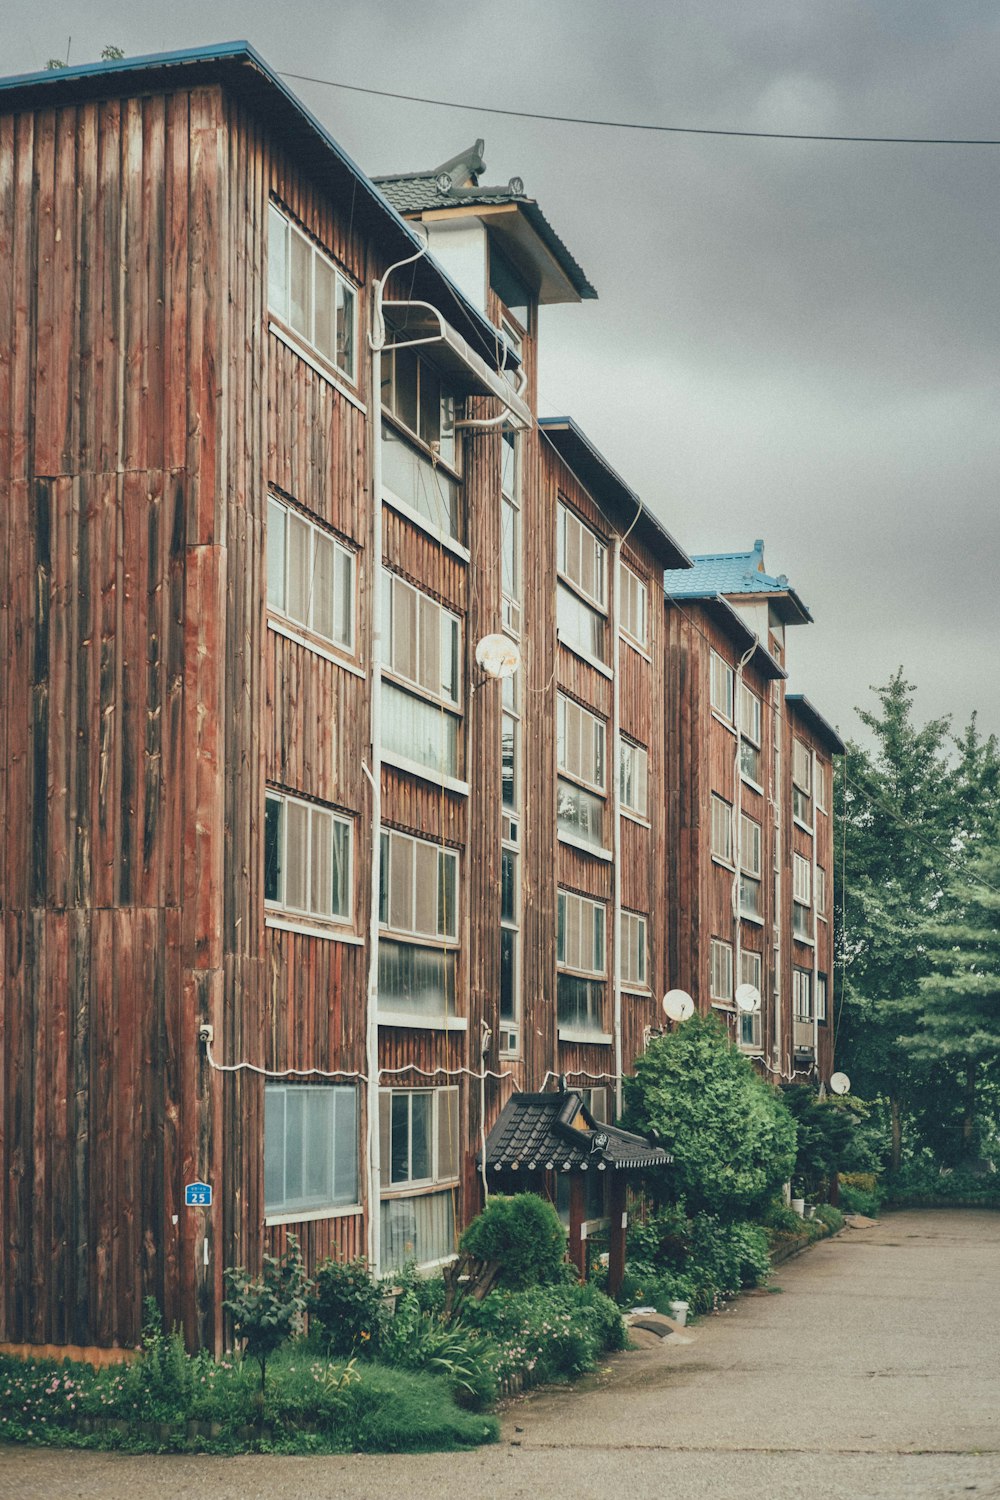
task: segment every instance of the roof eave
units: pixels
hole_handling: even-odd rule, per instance
[[[837,731],[819,712],[804,694],[786,694],[785,699],[786,707],[806,724],[818,738],[824,742],[832,754],[840,755],[846,753],[846,745]]]

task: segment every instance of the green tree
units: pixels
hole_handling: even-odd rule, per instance
[[[245,1341],[245,1352],[259,1363],[261,1380],[258,1396],[259,1421],[263,1422],[266,1369],[268,1359],[286,1340],[301,1329],[312,1286],[306,1274],[297,1237],[289,1233],[286,1250],[280,1258],[264,1254],[262,1275],[254,1279],[242,1268],[227,1268],[223,1275],[229,1294],[222,1306],[231,1316],[236,1337]]]
[[[749,1061],[732,1046],[725,1032],[714,1018],[694,1016],[670,1034],[654,1040],[636,1062],[635,1077],[626,1080],[626,1125],[643,1133],[655,1132],[674,1159],[661,1180],[649,1182],[655,1197],[682,1199],[689,1213],[707,1212],[728,1220],[746,1219],[762,1208],[790,1174],[796,1156],[796,1127],[778,1092],[758,1077]]]
[[[964,864],[949,874],[942,896],[942,914],[929,922],[922,933],[929,971],[920,981],[921,1012],[916,1033],[907,1043],[911,1055],[958,1080],[960,1141],[938,1153],[949,1163],[979,1155],[978,1090],[995,1081],[1000,1068],[1000,831],[998,827],[988,843],[977,842]]]
[[[903,1122],[927,1072],[906,1044],[918,1029],[920,981],[929,970],[929,959],[919,940],[952,858],[951,841],[956,819],[953,775],[947,759],[948,719],[939,717],[920,727],[913,721],[913,688],[899,669],[886,685],[876,690],[879,711],[858,710],[872,737],[872,749],[851,741],[838,768],[837,796],[845,878],[839,886],[837,918],[839,956],[845,971],[843,1009],[838,1032],[838,1055],[861,1097],[887,1097],[891,1116],[891,1158],[894,1169],[900,1164]]]

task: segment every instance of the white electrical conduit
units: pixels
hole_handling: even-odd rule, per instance
[[[759,636],[755,635],[754,640],[741,657],[736,670],[734,700],[735,755],[734,764],[734,796],[732,808],[732,825],[734,860],[734,872],[731,891],[731,901],[734,925],[734,960],[733,991],[741,982],[742,934],[742,920],[740,912],[739,890],[742,871],[742,792],[741,749],[742,743],[741,716],[743,677],[744,669],[760,645]]]

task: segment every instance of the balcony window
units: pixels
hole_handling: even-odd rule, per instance
[[[728,1003],[733,1000],[733,951],[730,943],[713,938],[710,943],[710,995],[712,1000]]]
[[[267,603],[270,611],[344,651],[353,651],[355,608],[355,555],[314,522],[307,519],[273,496],[269,496],[266,541],[267,565]]]
[[[352,921],[352,863],[353,819],[283,793],[268,791],[265,798],[264,852],[264,904],[290,914],[342,923]]]
[[[645,817],[647,813],[648,755],[646,748],[623,737],[620,742],[619,777],[619,794],[622,808],[632,812],[641,817]]]
[[[382,1199],[380,1208],[382,1265],[386,1271],[398,1270],[411,1261],[427,1265],[447,1258],[455,1252],[454,1194],[459,1174],[459,1103],[457,1087],[381,1090],[379,1095]],[[444,1191],[427,1191],[448,1183]]]
[[[621,947],[620,963],[622,984],[630,988],[645,990],[649,988],[647,948],[647,935],[648,925],[646,916],[622,910],[619,940]]]
[[[647,589],[645,584],[625,563],[619,565],[619,615],[621,629],[629,639],[644,649],[648,645],[648,624]]]
[[[272,203],[269,208],[268,267],[268,301],[271,314],[305,345],[344,375],[353,384],[357,384],[356,354],[358,296],[354,287],[320,248]]]
[[[456,1014],[456,977],[458,929],[458,854],[454,851],[397,831],[383,831],[381,838],[380,930],[379,947],[379,1006],[382,1011],[407,1013],[426,1018],[447,1017]]]
[[[710,660],[710,700],[712,709],[728,722],[732,722],[734,707],[734,670],[717,652],[712,650]]]
[[[356,1086],[267,1083],[264,1090],[264,1192],[266,1217],[302,1215],[312,1218],[359,1204],[358,1166],[359,1158],[358,1098]]]
[[[605,923],[606,912],[604,904],[561,889],[557,896],[557,1004],[559,1025],[603,1035],[606,967]]]

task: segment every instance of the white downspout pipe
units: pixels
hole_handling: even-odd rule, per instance
[[[382,580],[383,534],[381,401],[382,355],[386,337],[382,303],[385,286],[393,272],[423,256],[426,244],[416,254],[396,263],[371,284],[371,379],[369,424],[372,516],[370,566],[371,574],[369,652],[370,710],[370,766],[363,767],[371,786],[371,871],[366,1032],[366,1070],[368,1081],[367,1135],[366,1144],[368,1207],[367,1257],[371,1274],[378,1276],[381,1270],[380,1206],[381,1200],[381,1153],[379,1104],[378,1009],[379,981],[379,914],[381,879],[381,790]]]
[[[813,1005],[813,1041],[814,1061],[817,1077],[819,1076],[819,1025],[817,999],[818,995],[819,960],[819,931],[816,895],[816,886],[818,863],[817,855],[818,823],[816,794],[817,790],[817,771],[818,765],[816,752],[814,748],[811,752],[812,832],[811,902],[812,908],[813,942],[813,976],[812,983]],[[829,1005],[829,993],[826,1004]]]
[[[616,1117],[621,1116],[623,1104],[622,948],[621,799],[620,662],[621,644],[619,586],[622,537],[615,534],[612,556],[613,657],[612,700],[612,763],[608,773],[611,779],[613,835],[613,936],[614,947],[613,1016]]]
[[[742,920],[740,910],[740,886],[742,870],[742,784],[741,761],[742,734],[741,729],[741,708],[744,669],[760,644],[757,636],[741,657],[736,669],[734,692],[734,724],[735,732],[734,790],[732,822],[734,859],[735,869],[732,886],[732,907],[734,927],[734,972],[733,977],[734,992],[741,982],[742,932]],[[737,1028],[741,1025],[737,1011]],[[738,1046],[740,1038],[738,1034],[736,1040]]]

